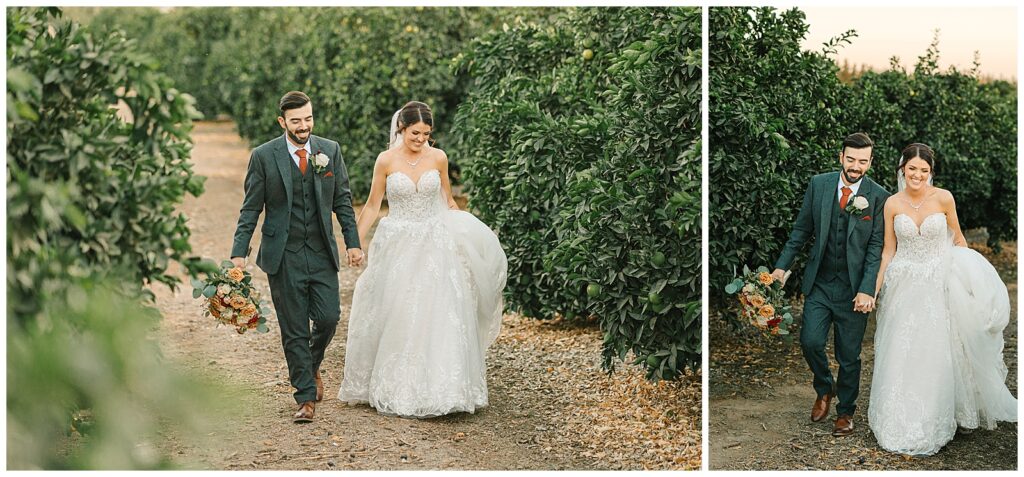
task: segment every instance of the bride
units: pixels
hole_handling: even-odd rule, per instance
[[[1007,290],[994,268],[981,255],[967,247],[959,225],[952,193],[932,185],[935,153],[925,144],[912,144],[904,148],[898,170],[899,191],[885,203],[885,236],[877,288],[881,291],[877,315],[874,366],[868,414],[869,424],[881,448],[910,455],[932,455],[952,439],[957,429],[996,428],[996,421],[1017,422],[1017,401],[1005,386],[1007,370],[1002,358],[1003,330],[1008,322],[1010,309]]]
[[[343,380],[338,399],[350,403],[368,403],[382,414],[422,418],[457,412],[471,412],[488,404],[485,357],[486,348],[498,337],[503,309],[502,292],[506,282],[507,259],[495,234],[470,213],[459,210],[451,194],[446,153],[429,145],[433,125],[432,112],[425,103],[409,102],[393,115],[389,149],[377,156],[369,196],[358,218],[357,227],[362,244],[377,217],[385,193],[389,203],[389,215],[381,219],[368,252],[368,264],[355,285],[348,332]]]

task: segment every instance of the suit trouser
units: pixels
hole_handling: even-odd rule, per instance
[[[815,284],[805,301],[800,339],[803,354],[814,376],[813,385],[819,397],[834,392],[839,401],[836,407],[838,414],[853,415],[856,409],[856,401],[859,391],[862,343],[869,314],[853,311],[853,295],[828,293],[820,286]],[[835,356],[839,366],[838,380],[834,384],[825,349],[829,328],[834,328],[834,340]]]
[[[296,390],[294,396],[297,403],[315,400],[317,394],[313,371],[319,368],[326,350],[334,335],[340,316],[339,284],[337,271],[327,249],[315,253],[307,245],[295,252],[285,251],[278,274],[268,275],[272,298],[276,311],[291,384]],[[312,333],[310,327],[312,321]]]

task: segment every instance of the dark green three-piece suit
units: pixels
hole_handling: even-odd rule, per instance
[[[313,373],[323,359],[325,350],[333,337],[340,315],[338,271],[340,262],[331,219],[332,211],[341,225],[346,248],[360,248],[347,172],[338,143],[312,135],[309,140],[311,152],[306,173],[302,174],[288,150],[284,135],[255,148],[251,155],[245,180],[245,194],[233,242],[231,257],[247,255],[251,239],[261,213],[266,210],[261,243],[256,263],[267,274],[279,325],[291,384],[296,390],[294,396],[297,403],[316,400],[316,388]],[[314,158],[319,152],[327,155],[330,161],[323,172],[315,173]]]
[[[862,177],[858,192],[848,199],[851,204],[857,196],[866,198],[869,206],[861,212],[851,213],[839,208],[839,190],[840,172],[819,174],[812,178],[790,236],[775,266],[779,269],[788,270],[802,247],[811,237],[815,238],[804,274],[802,291],[806,295],[800,339],[803,354],[814,375],[813,385],[819,397],[834,392],[838,399],[837,414],[854,415],[859,387],[861,362],[860,355],[868,314],[854,311],[854,297],[858,292],[874,296],[884,237],[884,204],[889,195],[887,191],[867,177]],[[829,329],[834,326],[835,358],[839,364],[838,378],[834,386],[825,349]]]

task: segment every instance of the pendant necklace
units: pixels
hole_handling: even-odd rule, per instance
[[[407,159],[409,158],[405,158],[405,162],[411,166],[415,167],[421,161],[423,157],[423,155],[421,155],[414,161],[416,162],[411,162]]]

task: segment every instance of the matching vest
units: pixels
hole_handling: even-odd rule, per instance
[[[308,167],[305,176],[301,173],[294,160],[291,160],[292,170],[291,178],[293,191],[289,224],[288,237],[285,248],[287,251],[294,252],[301,250],[302,246],[308,246],[314,253],[326,249],[326,244],[319,214],[315,192],[313,167]]]
[[[853,299],[855,294],[853,286],[850,281],[850,276],[847,261],[847,235],[849,224],[848,213],[840,209],[837,201],[831,214],[828,236],[816,282],[822,284],[824,289],[833,300]]]

